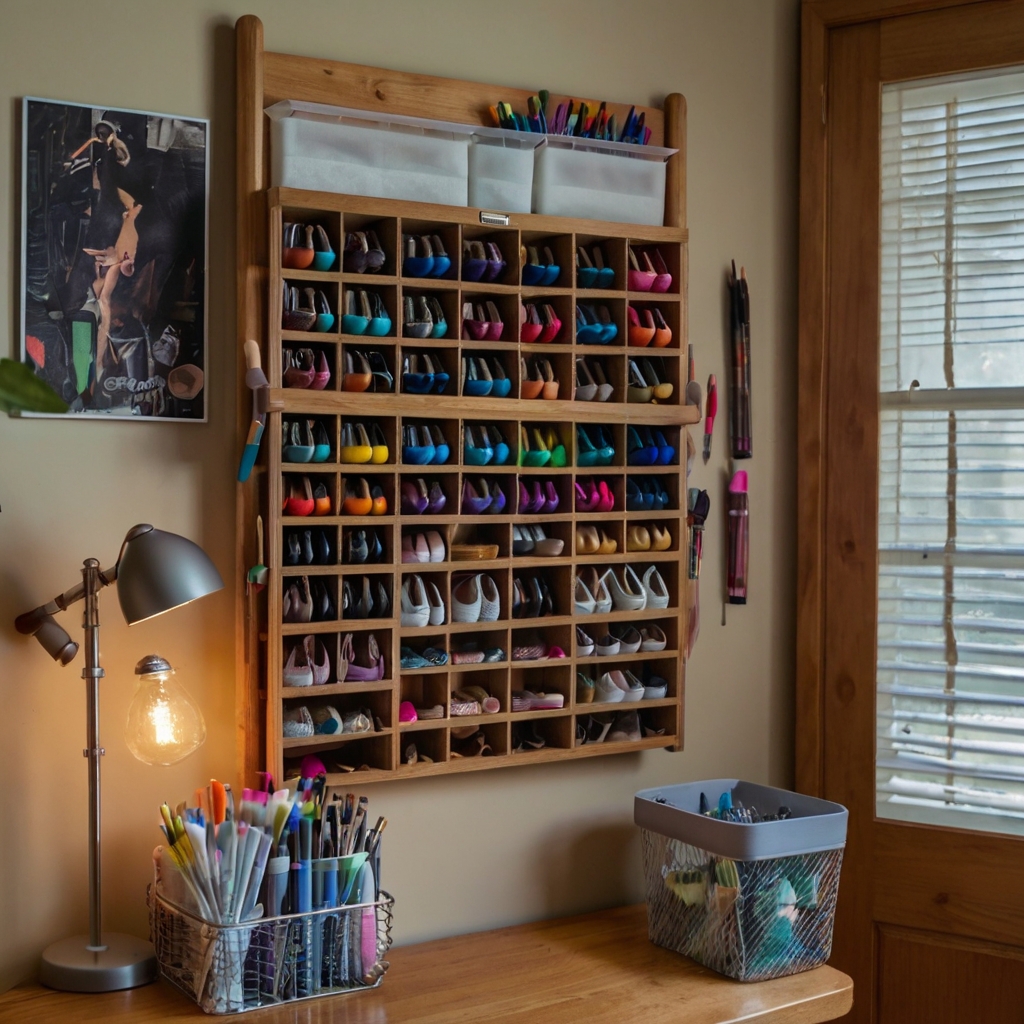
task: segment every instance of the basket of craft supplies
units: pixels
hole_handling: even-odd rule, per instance
[[[829,959],[848,814],[842,805],[776,788],[736,780],[718,779],[643,790],[635,795],[634,819],[641,832],[650,940],[656,944],[685,955],[722,974],[740,981],[758,981],[794,974],[819,966]]]
[[[276,792],[244,790],[240,808],[236,809],[230,788],[215,782],[197,794],[196,807],[161,808],[166,843],[154,851],[155,879],[148,892],[151,934],[161,975],[211,1014],[233,1014],[265,1006],[378,987],[387,971],[394,900],[380,888],[380,839],[386,820],[369,825],[367,799],[338,794],[328,801],[324,777],[299,780],[297,787]]]

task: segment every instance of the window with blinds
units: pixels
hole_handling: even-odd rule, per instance
[[[1024,834],[1024,69],[886,85],[882,93],[881,186],[879,561],[878,577],[876,801],[879,817]]]

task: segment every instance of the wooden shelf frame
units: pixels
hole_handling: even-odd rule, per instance
[[[269,187],[267,132],[263,108],[283,97],[402,113],[413,100],[421,114],[426,89],[429,116],[482,123],[496,94],[526,103],[516,90],[263,52],[259,19],[247,15],[238,21],[238,349],[250,337],[259,340],[272,392],[263,453],[250,481],[238,489],[236,550],[239,580],[256,558],[253,524],[258,511],[264,516],[270,584],[258,597],[238,591],[239,674],[237,708],[239,771],[249,781],[264,766],[281,779],[306,751],[328,752],[338,764],[369,765],[350,780],[364,782],[682,746],[686,635],[691,591],[684,576],[687,426],[698,421],[695,408],[683,406],[687,342],[687,233],[685,225],[685,103],[677,93],[667,98],[664,111],[642,107],[658,141],[680,150],[669,162],[665,227],[653,227],[510,213],[508,228],[481,224],[479,210]],[[285,270],[279,264],[283,220],[315,220],[325,224],[336,246],[344,241],[346,220],[386,222],[391,251],[383,275],[324,272]],[[331,647],[348,631],[376,633],[386,658],[388,680],[368,684],[332,683],[307,690],[282,687],[281,670],[290,642],[312,632]],[[452,576],[485,570],[501,588],[502,619],[493,623],[403,629],[397,611],[402,579],[417,571],[440,582],[450,620]],[[325,291],[337,313],[349,288],[379,291],[392,311],[392,337],[374,338],[280,330],[281,279]],[[669,609],[573,617],[572,579],[583,565],[620,566],[626,562],[642,569],[657,563],[673,594]],[[282,593],[288,579],[303,575],[325,582],[340,609],[341,585],[349,576],[390,578],[391,618],[282,625]],[[363,477],[385,488],[389,508],[384,517],[282,517],[283,475],[304,474],[325,482],[336,499],[345,479]],[[449,665],[401,672],[400,647],[450,646],[477,632],[510,655],[514,637],[536,630],[569,654],[564,660]],[[556,514],[527,517],[568,542],[559,558],[512,557],[516,480],[539,477],[556,480],[563,500]],[[637,661],[669,679],[668,699],[606,706],[576,704],[576,666],[592,675]],[[371,708],[384,724],[384,732],[283,741],[282,708],[299,703]],[[401,564],[402,532],[441,532],[447,550],[456,532],[481,531],[499,542],[499,558],[486,563]],[[655,621],[669,636],[668,651],[597,659],[575,657],[575,624],[594,634],[614,623]],[[401,277],[393,242],[401,238],[403,221],[441,227],[455,265],[449,279]],[[575,745],[575,716],[629,708],[647,712],[665,734],[633,742]],[[339,391],[344,353],[348,347],[382,351],[395,378],[395,394],[356,394]],[[512,398],[458,397],[459,367],[463,352],[498,356],[513,379]],[[281,420],[319,418],[332,438],[331,461],[320,465],[282,463]],[[356,419],[384,423],[392,450],[384,466],[346,465],[338,461],[341,424]],[[673,292],[656,295],[624,291],[628,244],[658,246],[675,272]],[[571,455],[565,469],[515,467],[519,423],[552,424]],[[442,422],[452,453],[446,465],[424,467],[401,464],[401,424],[425,420]],[[321,392],[281,387],[281,348],[313,345],[327,353],[333,379]],[[628,357],[660,358],[676,390],[666,405],[629,404],[624,401]],[[453,379],[442,396],[401,393],[401,355],[408,350],[442,354]],[[462,424],[497,421],[514,453],[507,466],[462,465]],[[449,326],[446,338],[426,342],[402,336],[402,296],[431,293],[444,303]],[[460,281],[459,262],[462,234],[498,240],[509,266],[497,283]],[[646,425],[663,430],[677,449],[676,465],[643,470],[625,464],[627,426]],[[551,237],[568,263],[551,289],[519,284],[519,247]],[[674,329],[671,347],[635,350],[626,344],[628,306],[657,304]],[[543,575],[557,594],[555,616],[531,620],[510,618],[513,577]],[[444,478],[449,503],[443,516],[398,515],[401,477]],[[283,566],[285,532],[305,528],[327,530],[339,565]],[[459,340],[461,303],[494,299],[506,323],[504,340],[493,344]],[[517,339],[519,302],[553,302],[564,328],[553,344],[520,345]],[[501,477],[509,503],[501,516],[459,516],[463,478]],[[602,424],[614,437],[617,464],[603,469],[574,467],[575,424]],[[601,243],[617,277],[614,290],[577,289],[572,259],[577,243]],[[558,401],[517,399],[520,357],[550,357],[562,383]],[[572,401],[575,357],[599,357],[617,391],[609,403]],[[608,306],[620,336],[609,346],[575,344],[574,311],[577,303]],[[478,681],[501,701],[501,713],[472,719],[446,717],[450,692]],[[673,500],[672,511],[626,512],[625,483],[635,475],[657,475]],[[342,564],[343,538],[352,527],[381,530],[387,562],[368,565]],[[616,510],[606,514],[574,512],[573,478],[608,478],[617,494]],[[673,548],[663,552],[625,552],[628,525],[655,521],[669,524]],[[619,540],[618,552],[608,557],[577,555],[573,544],[576,524],[601,524]],[[448,729],[474,724],[483,728],[496,757],[451,758]],[[566,698],[562,711],[511,712],[512,690],[558,689]],[[412,697],[445,706],[445,719],[398,725],[399,701]],[[512,752],[512,725],[532,720],[550,744],[538,751]],[[239,436],[249,427],[251,399],[240,379]],[[404,746],[414,740],[433,763],[403,764]],[[333,785],[349,778],[340,769],[329,776]]]

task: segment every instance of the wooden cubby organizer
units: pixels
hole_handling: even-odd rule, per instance
[[[481,223],[481,210],[267,187],[261,108],[281,97],[372,108],[367,91],[389,97],[389,111],[404,112],[382,80],[365,77],[370,69],[263,53],[260,22],[248,17],[239,23],[240,339],[258,337],[272,391],[263,452],[252,483],[240,489],[239,565],[254,563],[254,512],[263,511],[270,582],[261,599],[239,597],[244,673],[238,690],[245,777],[264,766],[278,778],[289,777],[305,753],[317,752],[328,766],[330,783],[372,781],[682,746],[686,640],[690,589],[686,584],[686,432],[699,416],[685,401],[687,336],[683,121],[682,97],[675,97],[671,131],[663,128],[662,111],[650,109],[660,140],[680,149],[669,169],[668,227],[648,227],[509,213],[507,227]],[[669,589],[668,608],[575,616],[573,582],[579,570],[627,565],[639,571],[656,564]],[[577,704],[576,676],[628,667],[642,677],[646,669],[668,680],[668,696],[630,704]],[[285,707],[331,704],[343,712],[367,707],[383,727],[377,732],[284,739],[281,725]],[[340,256],[332,271],[316,272],[282,268],[282,223],[296,221],[323,225]],[[665,651],[611,656],[577,656],[576,625],[597,639],[618,623],[659,625],[669,639]],[[338,319],[331,332],[294,332],[281,329],[282,280],[323,291]],[[436,116],[468,120],[458,103],[483,111],[498,93],[519,99],[515,90],[377,71],[406,88],[435,82]],[[576,719],[593,713],[634,710],[663,734],[617,743],[576,743]],[[463,573],[485,573],[497,584],[501,607],[497,621],[452,624],[452,589]],[[332,663],[328,685],[286,689],[281,672],[291,645],[310,633],[324,642]],[[348,633],[375,635],[385,660],[384,680],[346,683],[337,674],[338,643]],[[283,595],[292,578],[318,580],[332,594],[337,618],[310,623],[283,623]],[[345,335],[339,328],[347,290],[379,292],[393,324],[385,337]],[[442,278],[403,277],[400,248],[403,233],[440,235],[453,262]],[[444,625],[403,628],[400,617],[401,584],[415,573],[435,584],[445,604]],[[330,437],[331,457],[323,463],[286,463],[282,455],[282,425],[297,419],[318,420]],[[674,276],[669,293],[627,292],[628,245],[658,247]],[[323,391],[282,386],[282,349],[305,346],[324,352],[333,376]],[[499,358],[513,385],[508,398],[462,396],[461,359],[482,354]],[[394,380],[393,393],[342,391],[345,354],[351,350],[380,352]],[[656,358],[675,391],[660,404],[626,403],[628,358]],[[448,326],[443,338],[422,340],[403,336],[403,297],[427,294],[440,301]],[[374,227],[387,255],[380,273],[344,273],[340,254],[347,231]],[[520,425],[553,430],[568,452],[564,468],[518,466]],[[417,395],[402,391],[403,355],[426,352],[438,358],[452,378],[442,394]],[[359,422],[379,426],[390,451],[381,465],[341,462],[343,425]],[[332,503],[328,516],[284,516],[281,511],[288,479],[303,475],[325,484]],[[462,238],[497,242],[507,266],[494,283],[462,280]],[[496,424],[512,452],[505,465],[466,465],[463,427]],[[657,306],[674,333],[669,347],[638,349],[628,345],[628,308]],[[439,427],[451,451],[444,465],[403,463],[403,426]],[[672,464],[647,468],[627,464],[629,427],[659,429],[676,451]],[[386,618],[358,619],[342,617],[345,582],[361,592],[363,576],[383,585],[391,602]],[[560,384],[557,400],[519,398],[521,358],[549,358]],[[462,340],[462,304],[489,301],[500,311],[505,329],[499,341]],[[550,343],[520,341],[520,305],[550,302],[563,322],[560,334]],[[616,279],[610,289],[578,288],[573,257],[579,245],[600,245]],[[330,554],[328,564],[287,566],[283,555],[289,531],[324,530]],[[521,248],[547,244],[562,264],[559,278],[549,287],[523,287]],[[461,504],[465,478],[498,480],[507,502],[501,514],[463,515]],[[574,400],[575,366],[579,356],[599,360],[615,390],[609,402]],[[543,577],[553,598],[553,614],[529,619],[512,615],[514,581]],[[576,343],[576,306],[605,306],[619,333],[607,346]],[[420,478],[441,483],[447,502],[440,514],[402,514],[401,484]],[[577,467],[578,424],[602,428],[616,450],[611,466]],[[558,557],[512,554],[513,527],[535,523],[566,544]],[[364,478],[388,499],[385,515],[346,515],[341,508],[346,482]],[[499,713],[469,717],[448,715],[450,694],[464,685],[480,685],[500,702]],[[445,546],[444,562],[402,563],[402,536],[437,531]],[[573,483],[590,479],[606,480],[616,499],[611,512],[576,512]],[[627,511],[629,481],[656,476],[670,503],[663,511]],[[667,526],[673,541],[665,551],[626,552],[626,530],[636,523]],[[519,513],[519,481],[551,483],[560,498],[555,512]],[[350,564],[344,560],[350,530],[376,530],[384,552],[378,564]],[[452,757],[451,729],[482,728],[493,756]],[[576,528],[600,525],[619,545],[610,556],[576,552]],[[512,691],[559,692],[566,698],[562,709],[513,712]],[[446,649],[448,664],[401,670],[401,647]],[[453,664],[450,654],[467,641],[506,652],[500,662]],[[565,658],[512,660],[512,649],[538,639],[565,650]],[[451,543],[497,544],[498,557],[485,561],[452,561]],[[532,719],[546,746],[513,752],[513,726]],[[445,718],[399,723],[403,699],[419,707],[442,704]],[[432,761],[405,765],[404,752],[411,742]],[[329,85],[309,76],[310,65],[336,70]],[[239,422],[249,420],[247,395]]]

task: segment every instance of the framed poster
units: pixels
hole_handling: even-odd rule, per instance
[[[208,120],[92,106],[27,97],[23,102],[21,358],[71,406],[68,414],[206,421],[207,329]]]

